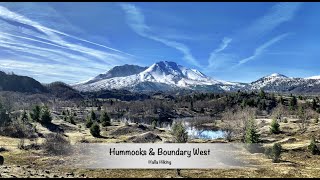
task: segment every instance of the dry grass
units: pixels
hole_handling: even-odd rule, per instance
[[[263,145],[270,146],[275,142],[281,142],[284,151],[280,163],[273,163],[263,154],[247,154],[247,157],[258,166],[250,168],[240,169],[182,169],[180,174],[184,177],[196,178],[203,177],[205,178],[210,177],[238,177],[236,178],[246,177],[320,177],[320,156],[312,155],[305,149],[310,142],[310,138],[312,134],[320,135],[320,128],[319,124],[311,123],[306,133],[300,133],[298,125],[290,121],[287,123],[280,123],[283,133],[278,135],[270,135],[267,131],[270,119],[264,119],[264,124],[259,130],[264,133],[263,137],[271,141]],[[118,170],[96,169],[92,170],[88,169],[74,169],[73,167],[64,165],[69,159],[56,156],[45,156],[42,150],[22,150],[16,149],[20,139],[0,136],[0,145],[9,150],[0,154],[4,156],[6,166],[20,166],[29,165],[29,169],[40,170],[45,170],[49,169],[65,177],[67,173],[72,173],[77,177],[81,177],[83,173],[87,177],[98,177],[113,178],[126,177],[130,178],[139,177],[165,178],[176,177],[176,170],[164,170],[132,169]],[[123,128],[124,124],[117,124],[117,126],[102,128],[102,138],[95,138],[91,136],[89,130],[81,123],[82,129],[70,124],[75,130],[64,132],[72,144],[78,143],[84,139],[91,143],[107,143],[124,142],[131,138],[140,134],[140,131],[134,131],[128,135],[116,136],[112,135],[118,128]],[[166,132],[162,132],[158,130],[153,132],[160,136],[163,142],[171,140],[170,134]],[[189,142],[200,143],[225,142],[222,140],[202,140],[196,139]],[[39,132],[46,134],[50,132],[46,128],[39,126],[37,128]],[[39,138],[37,142],[40,144],[43,142],[43,138]],[[69,123],[60,122],[55,123],[67,125],[68,127]],[[26,139],[26,144],[33,143]],[[288,132],[293,135],[288,136]],[[0,168],[0,173],[4,171]],[[23,177],[22,171],[20,176]]]

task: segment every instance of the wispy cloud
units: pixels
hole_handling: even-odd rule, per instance
[[[87,40],[46,26],[35,20],[13,11],[3,6],[0,6],[0,48],[1,46],[0,52],[6,52],[11,60],[9,62],[7,57],[1,57],[0,61],[1,69],[17,70],[22,71],[22,68],[29,68],[44,76],[49,76],[51,75],[58,78],[58,74],[65,76],[65,81],[74,81],[74,78],[68,80],[68,77],[77,76],[79,81],[84,80],[97,74],[102,72],[115,65],[132,62],[135,56],[117,49]],[[47,19],[47,24],[54,23]],[[44,70],[40,70],[42,66]],[[52,12],[58,13],[59,12],[53,11]],[[16,62],[14,66],[14,61]]]
[[[189,48],[185,45],[181,43],[163,38],[152,34],[151,28],[145,23],[145,18],[139,8],[132,4],[124,3],[119,4],[126,14],[128,25],[139,35],[152,40],[160,42],[166,45],[167,46],[174,48],[179,51],[184,55],[184,59],[190,63],[191,64],[198,67],[202,67],[199,63],[193,56]]]
[[[293,19],[295,15],[300,8],[302,4],[301,2],[280,2],[282,3],[278,3],[272,7],[270,11],[263,16],[259,18],[255,21],[246,29],[246,33],[252,35],[259,36],[264,33],[269,32],[274,29],[280,25]]]
[[[209,66],[210,67],[211,67],[215,66],[215,62],[214,61],[217,57],[217,53],[218,53],[222,51],[226,48],[228,47],[229,43],[231,43],[232,39],[230,38],[227,37],[223,38],[223,39],[219,47],[212,52],[211,52],[208,60]]]
[[[282,2],[276,4],[265,14],[257,19],[250,25],[237,33],[231,38],[224,39],[221,44],[219,48],[213,51],[210,55],[208,62],[209,66],[207,67],[210,69],[214,69],[219,67],[222,68],[221,64],[224,64],[226,66],[224,68],[229,67],[234,68],[238,66],[256,58],[265,52],[266,48],[267,48],[289,35],[289,33],[283,34],[272,39],[260,46],[256,48],[253,55],[249,57],[245,58],[241,60],[235,65],[237,57],[235,55],[237,54],[220,54],[228,46],[231,41],[236,41],[232,44],[236,46],[240,43],[244,43],[244,38],[246,42],[255,40],[258,38],[265,37],[266,33],[268,33],[280,26],[280,25],[293,19],[295,15],[301,7],[302,3],[290,3]],[[226,58],[227,56],[228,62],[222,63]],[[230,57],[235,58],[234,60],[230,60]]]
[[[249,57],[243,59],[239,61],[238,65],[240,65],[248,62],[249,61],[254,59],[260,56],[267,48],[281,40],[290,35],[290,33],[286,33],[281,35],[280,35],[268,41],[257,48],[255,49],[254,54]]]

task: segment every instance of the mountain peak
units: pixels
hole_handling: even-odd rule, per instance
[[[288,77],[282,74],[276,73],[274,73],[268,76],[265,77],[277,77],[288,78]]]

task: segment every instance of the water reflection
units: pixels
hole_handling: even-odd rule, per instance
[[[199,126],[193,126],[191,122],[190,124],[190,121],[182,120],[182,122],[186,128],[189,138],[194,139],[207,139],[211,140],[215,139],[224,138],[225,136],[225,132],[222,130]],[[171,130],[171,125],[172,127],[173,122],[169,123],[163,123],[162,122],[161,127],[166,129],[168,130]],[[181,119],[177,120],[174,121],[181,121]]]
[[[193,127],[187,127],[187,131],[190,138],[195,139],[213,139],[224,138],[225,136],[225,132],[221,130],[212,130],[200,129]]]

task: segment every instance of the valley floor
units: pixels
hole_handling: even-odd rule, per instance
[[[265,143],[264,146],[269,146],[276,142],[282,143],[284,151],[281,156],[281,163],[272,163],[272,160],[267,158],[263,153],[246,154],[249,159],[257,165],[251,168],[235,169],[195,169],[191,170],[181,169],[181,176],[193,178],[202,177],[320,177],[320,155],[311,155],[307,148],[310,142],[310,135],[315,134],[319,139],[320,131],[320,124],[310,124],[306,132],[300,133],[298,129],[298,125],[293,118],[286,123],[280,123],[282,131],[282,133],[277,135],[272,135],[268,134],[268,129],[271,119],[257,119],[259,130]],[[130,170],[125,169],[121,170],[99,169],[77,169],[63,165],[68,161],[68,157],[52,156],[47,155],[41,150],[22,150],[17,148],[21,139],[0,136],[0,147],[4,147],[7,151],[0,152],[5,160],[4,165],[0,166],[0,178],[15,177],[62,177],[66,178],[71,177],[104,177],[109,178],[114,177],[127,177],[131,178],[136,177],[157,177],[166,178],[177,177],[175,170]],[[164,143],[170,141],[171,136],[166,130],[158,128],[153,130],[149,125],[137,124],[130,124],[129,126],[119,123],[102,130],[102,138],[96,138],[92,137],[88,128],[84,128],[84,123],[80,127],[71,124],[62,120],[55,120],[52,122],[64,128],[65,134],[73,145],[81,141],[93,143],[99,142],[103,143],[118,142],[123,143],[146,142]],[[203,140],[195,139],[188,142],[209,143],[219,142],[224,140]],[[50,133],[50,131],[43,127],[38,127],[42,134]],[[40,145],[44,139],[40,138],[37,141]],[[26,139],[25,144],[32,143]]]

